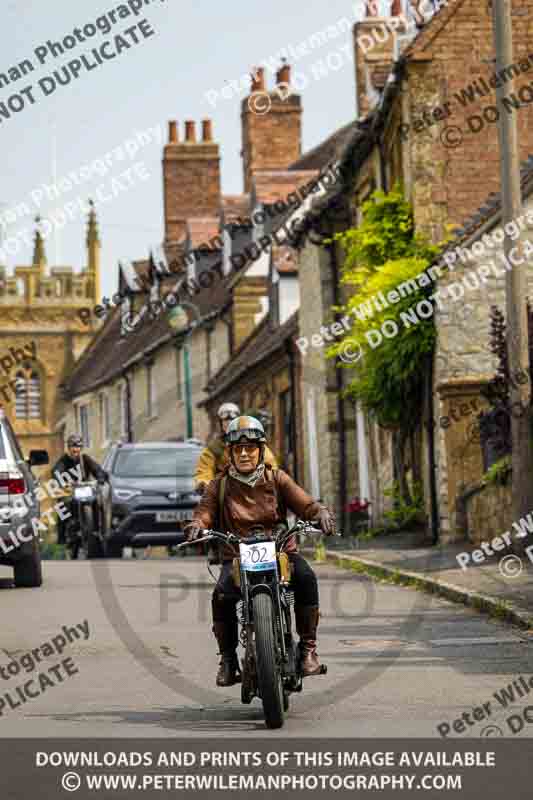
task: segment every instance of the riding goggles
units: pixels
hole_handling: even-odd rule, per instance
[[[264,435],[261,431],[252,429],[247,429],[243,430],[237,430],[226,433],[226,440],[229,445],[238,444],[241,438],[260,443],[265,441]]]

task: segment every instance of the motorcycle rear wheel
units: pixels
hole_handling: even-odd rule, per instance
[[[253,596],[253,612],[255,627],[257,674],[259,692],[262,700],[266,726],[271,729],[281,728],[284,723],[284,701],[281,677],[277,663],[276,652],[275,622],[271,597],[267,594],[261,593]]]

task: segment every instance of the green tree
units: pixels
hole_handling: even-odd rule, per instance
[[[360,226],[335,235],[345,254],[342,270],[342,282],[353,287],[353,293],[341,311],[351,318],[352,326],[345,336],[328,350],[329,357],[340,357],[339,363],[354,374],[346,393],[360,401],[365,409],[372,413],[380,426],[392,430],[394,457],[401,499],[406,503],[413,503],[405,470],[407,443],[411,444],[411,461],[413,465],[413,480],[418,482],[421,478],[414,437],[415,431],[419,427],[424,393],[424,376],[433,352],[436,335],[433,315],[425,319],[412,314],[420,301],[429,299],[435,288],[428,275],[411,283],[411,292],[402,297],[396,289],[399,285],[418,276],[434,261],[440,250],[440,245],[432,245],[427,238],[415,231],[413,212],[398,185],[388,193],[377,190],[362,207],[363,217]],[[383,324],[388,322],[385,331],[399,331],[391,338],[382,337],[380,343],[375,346]],[[361,352],[361,357],[351,363],[347,355]],[[387,295],[395,291],[395,301],[391,302]],[[388,308],[381,300],[387,298]]]

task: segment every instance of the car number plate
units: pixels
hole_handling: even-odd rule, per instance
[[[243,544],[238,545],[240,549],[241,565],[245,571],[258,571],[275,569],[276,565],[276,553],[275,542],[266,542],[249,545]]]
[[[93,495],[94,496],[92,487],[89,486],[85,487],[79,487],[74,489],[74,498],[78,500],[88,500],[93,499]]]
[[[183,511],[166,511],[162,512],[156,512],[156,522],[175,522],[182,521],[187,519],[191,516],[191,512]]]

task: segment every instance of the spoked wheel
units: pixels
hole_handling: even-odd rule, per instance
[[[275,623],[271,598],[268,594],[261,593],[253,596],[253,613],[255,625],[255,632],[258,686],[263,706],[265,719],[267,727],[271,729],[282,728],[284,721],[284,710],[285,702],[280,671],[277,663],[276,652]]]

